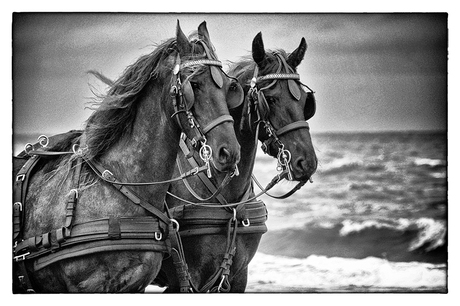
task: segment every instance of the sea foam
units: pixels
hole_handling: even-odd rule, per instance
[[[297,292],[320,291],[328,292],[341,291],[405,291],[430,290],[442,292],[446,291],[446,264],[433,264],[414,262],[393,262],[373,257],[362,259],[318,256],[312,255],[307,258],[301,259],[257,253],[249,266],[249,280],[247,292]]]

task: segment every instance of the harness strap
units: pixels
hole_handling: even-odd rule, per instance
[[[220,194],[215,186],[209,178],[202,171],[197,175],[206,187],[221,204],[227,204],[226,199]],[[188,161],[193,168],[199,167],[198,163],[194,157],[192,152],[189,149],[185,140],[181,137],[179,144],[182,151],[186,157]],[[185,178],[183,181],[184,183],[195,198],[202,200],[193,190],[188,184],[187,180]],[[177,163],[179,171],[182,172],[179,160],[177,160]]]
[[[214,128],[221,124],[225,122],[230,122],[233,124],[234,121],[232,116],[230,115],[223,115],[219,117],[210,122],[209,124],[202,128],[203,135],[204,134],[206,134]]]
[[[230,272],[230,268],[233,262],[233,258],[236,252],[236,247],[235,243],[237,232],[238,227],[236,221],[231,217],[228,222],[227,233],[226,251],[223,258],[222,262],[218,269],[208,280],[205,284],[198,292],[207,292],[208,290],[211,292],[229,292],[230,288],[230,284],[228,280],[228,276]],[[218,286],[214,286],[219,278],[222,278]],[[233,232],[232,229],[232,223],[233,225]]]
[[[83,159],[80,157],[78,157],[75,163],[76,163],[72,183],[73,181],[73,190],[72,188],[68,197],[66,208],[66,216],[65,227],[70,229],[71,228],[73,219],[78,197],[78,190],[81,171],[82,167]]]
[[[174,229],[171,223],[170,233],[172,232],[175,234],[170,235],[171,246],[172,248],[171,252],[171,256],[173,260],[173,264],[175,268],[176,274],[179,280],[180,292],[183,293],[190,292],[190,287],[192,286],[191,277],[188,271],[188,267],[186,263],[181,237],[178,232],[178,229]]]
[[[104,177],[108,181],[118,190],[135,204],[140,206],[148,211],[157,217],[166,224],[166,225],[170,223],[170,219],[165,215],[166,214],[139,196],[133,191],[129,188],[123,185],[118,181],[112,173],[103,168],[100,164],[83,157],[86,163],[90,165],[93,170],[100,176]]]
[[[275,132],[277,136],[280,136],[287,133],[288,132],[299,129],[304,128],[305,128],[309,129],[309,125],[307,121],[298,121],[291,123],[279,129]]]
[[[172,221],[169,226],[169,237],[171,245],[171,256],[173,260],[173,264],[175,268],[176,274],[179,280],[180,292],[183,293],[190,292],[193,286],[186,262],[181,237],[179,233],[179,224],[176,220],[172,218],[167,204],[165,199],[164,204],[166,208],[166,214]],[[177,227],[173,228],[175,224]]]
[[[285,199],[289,197],[297,191],[302,187],[308,182],[308,180],[300,181],[288,192],[283,195],[279,196],[271,195],[273,194],[268,193],[268,189],[270,188],[264,188],[257,179],[254,174],[252,176],[253,180],[262,191],[269,196],[276,199]],[[281,174],[280,175],[280,181],[281,179],[287,171],[286,170]]]
[[[17,241],[20,240],[22,231],[21,230],[23,226],[25,214],[23,213],[24,209],[24,205],[27,193],[28,186],[28,182],[30,177],[30,173],[39,160],[39,156],[31,156],[19,171],[16,177],[14,185],[13,200],[14,201],[13,208],[13,241]]]
[[[97,252],[119,250],[146,250],[164,252],[170,252],[170,245],[165,235],[161,235],[161,228],[158,220],[151,216],[144,217],[114,217],[99,219],[73,225],[72,231],[63,241],[59,242],[55,231],[50,232],[30,238],[26,240],[19,242],[14,251],[15,259],[18,262],[33,258],[37,259],[34,263],[34,269],[39,270],[54,262],[64,259]],[[137,244],[139,244],[139,248],[135,249]]]
[[[185,237],[203,235],[208,235],[225,234],[225,230],[229,217],[233,215],[224,209],[210,209],[205,207],[190,205],[185,205],[168,209],[173,219],[180,220],[181,225],[180,232],[181,237]],[[266,233],[267,229],[265,223],[268,215],[266,207],[262,201],[252,203],[247,203],[243,205],[245,213],[240,215],[237,213],[236,218],[241,222],[237,222],[239,229],[239,234]]]
[[[13,264],[14,275],[18,276],[12,280],[15,284],[14,288],[19,290],[24,293],[35,293],[31,282],[28,276],[24,261],[21,261],[14,265]],[[16,293],[20,293],[18,292],[13,292]]]

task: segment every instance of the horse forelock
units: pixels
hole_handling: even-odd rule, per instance
[[[233,62],[229,70],[228,74],[233,76],[237,78],[242,86],[249,86],[250,82],[254,75],[254,70],[256,66],[251,54],[239,58],[241,59],[237,62]],[[279,63],[277,59],[275,54],[277,53],[287,59],[287,54],[284,50],[280,49],[274,50],[266,50],[266,55],[265,59],[263,63],[263,67],[259,67],[258,76],[266,75],[271,73],[275,73],[279,67]],[[258,85],[263,85],[263,83]]]

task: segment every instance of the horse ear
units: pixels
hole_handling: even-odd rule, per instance
[[[306,41],[304,37],[302,37],[299,47],[290,54],[287,59],[287,63],[292,67],[295,68],[300,64],[303,59],[307,49],[307,45]]]
[[[254,38],[252,44],[252,56],[257,65],[260,67],[266,56],[263,42],[262,38],[262,34],[260,31]]]
[[[179,22],[177,19],[176,35],[177,49],[178,47],[179,54],[183,55],[190,54],[192,49],[191,44],[190,44],[188,39],[181,29]]]
[[[199,25],[198,30],[198,32],[199,38],[205,40],[205,41],[209,46],[211,43],[209,33],[207,29],[206,21],[204,21]]]

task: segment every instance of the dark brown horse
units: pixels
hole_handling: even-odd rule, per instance
[[[285,176],[297,181],[306,182],[316,170],[317,161],[306,121],[314,115],[315,105],[313,93],[309,90],[303,91],[296,69],[303,59],[307,47],[304,37],[297,49],[288,55],[282,50],[266,51],[263,44],[261,32],[253,39],[252,56],[234,64],[228,74],[236,77],[242,86],[246,97],[242,106],[229,110],[235,121],[235,131],[241,147],[241,159],[238,165],[240,173],[220,192],[224,199],[211,198],[214,205],[206,203],[201,206],[192,203],[203,204],[195,198],[208,198],[225,179],[224,175],[216,173],[212,180],[216,188],[210,188],[200,178],[194,177],[186,180],[187,188],[180,181],[171,185],[167,202],[173,218],[177,220],[186,262],[190,275],[176,270],[178,256],[165,259],[156,283],[168,287],[165,292],[177,292],[187,290],[197,292],[244,292],[247,284],[248,266],[258,247],[262,235],[265,231],[266,209],[263,203],[255,200],[251,177],[256,155],[257,138],[264,143],[264,150],[278,160]],[[181,169],[190,170],[189,158],[179,153],[180,159],[179,164]],[[225,203],[245,203],[238,206]]]
[[[168,236],[170,221],[164,214],[164,200],[173,172],[181,132],[194,139],[197,150],[204,148],[205,161],[214,165],[218,171],[232,171],[239,160],[240,147],[236,139],[226,100],[236,82],[224,74],[213,50],[205,22],[198,27],[198,32],[189,40],[177,24],[176,36],[159,45],[152,53],[141,57],[124,72],[101,100],[100,104],[88,120],[83,132],[70,133],[56,144],[43,149],[30,145],[26,151],[31,157],[27,160],[38,159],[32,171],[15,177],[16,184],[28,181],[28,188],[22,189],[23,201],[14,203],[14,259],[18,264],[14,280],[18,286],[23,285],[38,292],[141,292],[152,281],[159,271],[164,254],[170,251]],[[56,157],[51,152],[65,152]]]

